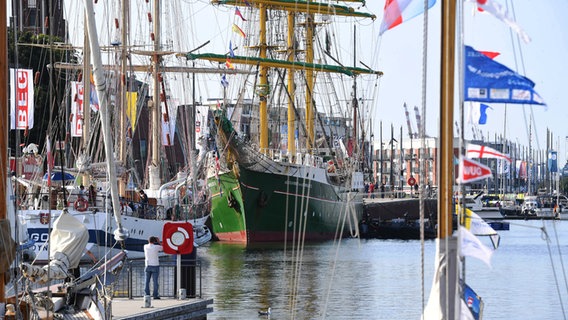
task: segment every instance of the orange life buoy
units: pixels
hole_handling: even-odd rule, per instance
[[[75,202],[74,205],[74,209],[78,211],[83,212],[87,210],[88,206],[88,202],[86,199],[82,198],[78,198]]]

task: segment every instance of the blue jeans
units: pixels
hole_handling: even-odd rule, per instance
[[[159,297],[159,286],[158,282],[159,272],[159,266],[146,266],[145,269],[145,295],[149,296],[150,294],[150,280],[152,277],[153,283],[153,297],[155,298]]]

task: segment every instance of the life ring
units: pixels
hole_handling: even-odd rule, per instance
[[[88,206],[89,205],[87,200],[83,198],[78,198],[74,203],[74,209],[80,212],[83,212],[87,210]]]

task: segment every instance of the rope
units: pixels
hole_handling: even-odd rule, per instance
[[[422,67],[421,106],[421,119],[419,136],[420,138],[420,159],[424,159],[425,141],[426,106],[427,88],[427,75],[428,21],[429,12],[428,7],[428,0],[423,0],[424,8],[423,30],[422,37]],[[425,185],[424,181],[420,181],[419,207],[420,227],[420,251],[421,285],[421,310],[425,310],[425,200],[424,202]],[[420,161],[420,177],[425,177],[426,170],[425,166],[427,161]]]
[[[546,241],[549,256],[551,265],[553,270],[553,274],[555,281],[557,291],[560,302],[560,305],[562,310],[563,318],[567,320],[566,315],[564,307],[562,300],[562,295],[560,291],[559,282],[557,275],[550,245],[550,239],[545,226],[544,220],[542,220],[543,225],[541,229],[542,233],[541,235],[542,239]],[[554,225],[555,236],[556,234],[556,239],[559,251],[560,251],[560,245],[559,247],[558,237],[555,226]],[[562,262],[562,257],[560,254],[560,259]]]

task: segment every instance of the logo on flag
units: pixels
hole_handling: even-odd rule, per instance
[[[490,103],[536,104],[541,105],[546,105],[543,100],[534,89],[534,82],[499,63],[493,60],[469,46],[465,46],[465,59],[464,92],[465,94],[464,101],[474,101]]]
[[[10,90],[10,99],[12,102],[10,106],[11,129],[27,130],[33,128],[34,124],[34,91],[32,71],[31,69],[10,69],[10,81],[12,90]]]
[[[459,176],[457,180],[458,183],[468,183],[476,181],[483,179],[492,177],[492,173],[490,168],[482,164],[461,156],[459,166]]]

